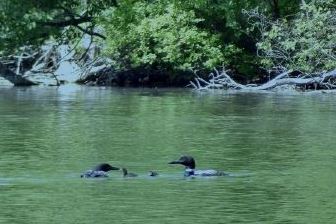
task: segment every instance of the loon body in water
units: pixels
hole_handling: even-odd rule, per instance
[[[120,170],[120,168],[114,167],[109,164],[105,163],[103,163],[96,166],[91,170],[88,170],[81,175],[81,178],[93,178],[104,177],[108,177],[108,171],[115,170]]]
[[[138,175],[134,173],[129,173],[126,168],[123,168],[121,169],[123,173],[123,177],[137,177]]]
[[[177,164],[184,165],[185,167],[185,169],[184,176],[188,177],[189,176],[225,176],[229,175],[229,174],[222,171],[212,170],[195,170],[196,164],[194,158],[190,156],[183,156],[176,160],[169,163],[170,164]]]

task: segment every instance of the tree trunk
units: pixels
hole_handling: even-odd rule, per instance
[[[272,10],[272,14],[274,19],[279,19],[280,17],[280,13],[279,0],[270,0],[270,2],[269,2],[271,6]]]

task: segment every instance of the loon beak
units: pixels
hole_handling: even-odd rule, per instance
[[[167,164],[182,164],[181,161],[177,160],[178,161],[172,161]]]

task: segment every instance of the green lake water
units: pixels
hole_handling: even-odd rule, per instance
[[[0,88],[0,223],[58,223],[62,224],[75,223],[110,224],[117,223],[170,223],[192,224],[241,223],[336,223],[336,94],[297,94],[287,95],[271,93],[197,94],[185,89],[121,89],[90,87],[63,86],[59,88],[50,87],[40,88]],[[183,167],[167,163],[186,154],[195,156],[198,169],[207,168],[223,170],[232,174],[228,177],[206,178],[183,178]],[[108,179],[83,179],[79,177],[82,172],[101,162],[107,162],[119,167],[124,167],[140,175],[135,178],[124,179],[119,171],[112,171]],[[149,170],[159,171],[160,175],[154,179],[146,175]]]

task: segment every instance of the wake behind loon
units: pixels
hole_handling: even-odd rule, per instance
[[[80,177],[83,178],[95,178],[104,177],[108,177],[108,171],[115,170],[120,170],[120,168],[114,167],[107,163],[101,163],[103,164],[99,164],[92,169],[90,170],[85,171]]]
[[[188,177],[189,176],[225,176],[229,175],[229,174],[222,171],[212,170],[195,170],[196,165],[195,160],[193,157],[189,156],[181,156],[179,159],[171,162],[168,164],[177,164],[184,165],[185,167],[185,169],[184,176]]]

